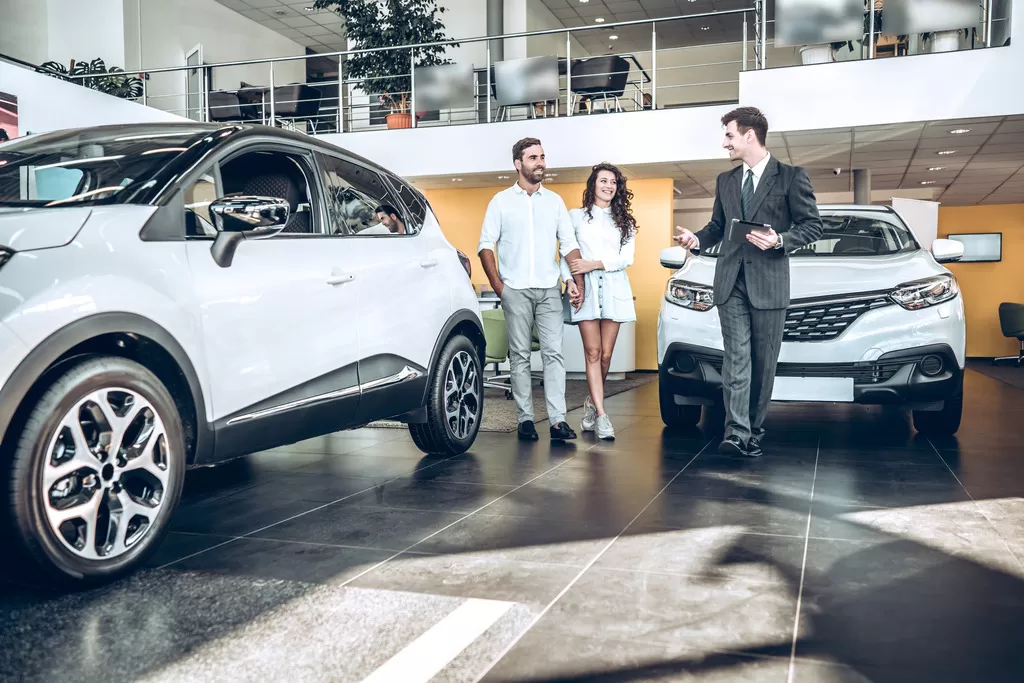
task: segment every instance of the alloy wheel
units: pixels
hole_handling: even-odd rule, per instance
[[[137,545],[153,527],[163,508],[169,473],[169,455],[165,425],[149,401],[137,391],[121,388],[105,388],[93,392],[81,399],[64,415],[48,444],[41,480],[41,497],[47,521],[55,536],[68,551],[86,560],[109,560],[124,554]]]
[[[445,420],[452,435],[461,440],[472,434],[480,417],[481,400],[480,402],[479,371],[476,362],[468,352],[459,350],[452,358],[447,369],[444,391]]]

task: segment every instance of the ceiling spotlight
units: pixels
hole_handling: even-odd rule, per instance
[[[578,1],[582,4],[585,4],[589,2],[589,0],[580,0]]]
[[[927,171],[934,172],[940,171],[945,169],[945,167],[937,166],[933,166],[935,167],[929,167]]]
[[[936,181],[932,180],[927,180],[925,181],[921,181],[920,185],[928,185],[935,184]]]
[[[701,26],[701,30],[703,31],[707,31],[710,30],[710,26]]]
[[[971,132],[971,129],[967,128],[959,128],[948,131],[954,135],[960,135],[965,134]]]
[[[950,155],[955,154],[957,150],[943,150],[936,153],[939,155]]]
[[[462,178],[453,178],[452,181],[455,182],[462,182]]]
[[[308,12],[312,12],[316,11],[316,8],[312,6],[307,6],[303,7],[304,11]]]
[[[499,181],[500,180],[505,180],[510,179],[510,176],[506,175],[502,175],[498,176]]]
[[[611,40],[616,40],[618,39],[618,35],[610,35],[609,38]]]
[[[597,17],[595,20],[596,23],[604,23],[605,21],[606,20],[602,17]]]

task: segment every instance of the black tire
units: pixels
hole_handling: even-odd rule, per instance
[[[413,440],[418,448],[428,454],[453,456],[466,452],[475,441],[482,420],[484,395],[482,371],[478,351],[470,339],[458,333],[447,341],[440,355],[429,387],[426,406],[427,420],[424,424],[410,424],[409,429]],[[446,417],[446,386],[449,373],[457,359],[460,364],[468,359],[473,372],[469,373],[468,385],[474,388],[476,400],[472,402],[470,390],[463,393],[473,405],[460,410],[459,426],[463,433],[459,433]],[[462,415],[473,417],[472,422],[462,422]]]
[[[674,394],[665,387],[663,383],[659,383],[659,395],[660,411],[663,422],[668,428],[679,429],[693,428],[699,424],[702,413],[702,406],[698,404],[694,405],[679,405],[675,403]]]
[[[65,587],[86,586],[113,580],[138,568],[159,545],[181,493],[185,472],[184,436],[180,417],[171,395],[155,375],[139,363],[117,357],[93,357],[68,366],[32,406],[12,452],[6,510],[16,575],[33,582]],[[162,489],[153,506],[158,506],[150,518],[135,516],[125,521],[124,528],[133,533],[122,553],[107,558],[97,551],[95,558],[82,557],[66,545],[49,521],[47,510],[53,509],[43,490],[43,478],[52,453],[50,443],[71,433],[60,426],[78,402],[99,390],[119,388],[136,394],[149,404],[150,409],[125,427],[124,437],[134,433],[135,444],[163,444],[154,454],[154,467],[167,480],[162,485],[149,468],[129,472],[113,468],[135,460],[104,452],[102,461],[90,461],[77,468],[75,478],[68,475],[57,479],[49,491],[55,491],[59,482],[73,479],[72,492],[93,488],[86,501],[95,496],[107,502],[116,501],[119,493],[148,498]],[[145,432],[148,417],[155,414],[163,424],[163,441],[157,431]],[[128,394],[109,392],[106,397],[115,414],[126,406],[112,407],[110,402]],[[101,524],[102,516],[93,516],[94,527],[99,530],[110,524]],[[86,413],[79,409],[79,424]],[[144,529],[139,519],[149,519]],[[84,513],[78,523],[92,515]],[[77,457],[77,449],[72,448],[72,458]],[[137,451],[137,458],[146,454]]]
[[[962,391],[952,398],[945,401],[942,409],[938,411],[913,411],[913,423],[916,430],[926,437],[946,437],[954,435],[959,429],[962,420],[963,406],[963,396]]]

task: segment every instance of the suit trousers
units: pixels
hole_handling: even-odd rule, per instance
[[[746,443],[751,436],[763,437],[763,423],[771,400],[778,358],[780,353],[787,309],[757,309],[750,304],[742,267],[729,298],[720,307],[720,317],[724,346],[723,375],[723,390],[726,413],[725,437],[735,435]]]
[[[516,290],[506,286],[502,291],[501,304],[504,311],[510,355],[511,385],[520,423],[534,420],[531,363],[532,331],[535,322],[538,332],[543,368],[545,397],[548,417],[551,425],[564,421],[566,412],[565,399],[565,384],[566,378],[562,351],[564,318],[560,287]]]

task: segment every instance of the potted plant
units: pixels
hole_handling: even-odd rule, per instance
[[[120,67],[106,67],[103,59],[97,58],[88,62],[80,60],[71,60],[69,68],[60,63],[53,61],[46,62],[38,67],[37,71],[62,80],[68,81],[111,95],[125,99],[137,99],[143,95],[143,81],[136,76],[126,74]],[[110,76],[84,79],[71,77],[98,74],[110,74]]]
[[[313,7],[336,12],[344,20],[347,37],[352,41],[352,49],[369,49],[438,42],[447,40],[440,17],[447,9],[437,6],[435,0],[316,0]],[[358,81],[357,88],[371,97],[378,93],[381,106],[390,112],[387,118],[388,128],[408,128],[412,126],[410,76],[411,66],[409,50],[382,50],[348,56],[345,61],[348,76]],[[437,45],[415,49],[415,66],[420,67],[452,63],[444,57],[446,46]]]

